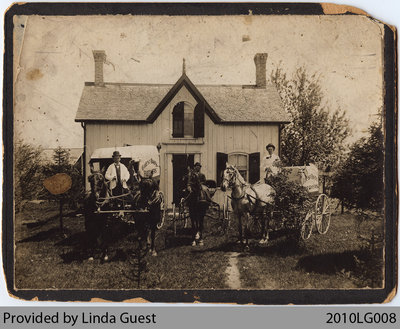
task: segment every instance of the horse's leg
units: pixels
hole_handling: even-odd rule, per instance
[[[107,230],[107,217],[103,215],[102,217],[101,215],[100,226],[99,239],[100,241],[99,246],[100,244],[101,254],[102,260],[107,261],[108,261],[109,257],[108,254],[108,246],[109,242],[108,239],[110,234],[109,233],[111,232],[106,232]]]
[[[259,242],[260,244],[264,244],[268,242],[268,237],[267,239],[269,227],[269,221],[267,217],[268,215],[268,208],[264,208],[260,217],[261,223],[261,239]],[[266,229],[266,225],[267,223],[267,227]]]
[[[269,228],[270,222],[272,218],[272,209],[269,207],[267,207],[266,214],[266,218],[265,222],[266,226],[265,230],[265,240],[267,244],[269,240]]]
[[[198,222],[199,240],[199,244],[200,246],[204,245],[203,238],[204,224],[204,220],[206,209],[201,209],[198,216]]]
[[[189,215],[191,220],[192,232],[192,240],[191,245],[194,246],[196,245],[196,239],[197,227],[196,216],[196,212],[193,206],[191,204],[189,207]]]
[[[239,238],[238,243],[239,241],[242,246],[243,244],[243,239],[242,222],[242,215],[241,213],[237,213],[238,225]]]
[[[156,228],[157,224],[159,221],[160,211],[160,207],[156,207],[154,211],[152,211],[150,220],[151,220],[150,224],[150,228],[148,233],[148,237],[150,240],[150,251],[152,256],[157,256],[157,253],[155,247],[155,240]]]
[[[248,213],[246,213],[242,216],[244,216],[244,227],[245,239],[245,243],[244,247],[246,251],[249,249],[248,239],[249,237],[249,223],[250,217],[249,219],[250,214]]]

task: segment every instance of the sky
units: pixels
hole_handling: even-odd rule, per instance
[[[303,65],[310,72],[320,75],[325,104],[334,110],[339,107],[347,112],[353,133],[349,140],[353,141],[362,136],[382,105],[382,24],[364,16],[247,16],[222,17],[114,16],[76,17],[42,16],[17,17],[15,21],[16,56],[15,109],[15,131],[19,137],[45,148],[83,146],[83,128],[74,120],[85,81],[94,81],[94,64],[92,50],[106,50],[107,62],[104,66],[104,81],[110,82],[155,83],[176,83],[182,72],[182,58],[186,59],[187,74],[194,84],[255,84],[254,55],[259,52],[268,53],[267,75],[280,63],[281,67],[290,74]]]

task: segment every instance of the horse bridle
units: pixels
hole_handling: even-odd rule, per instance
[[[222,182],[226,181],[227,183],[228,181],[228,186],[230,189],[233,185],[233,180],[236,180],[237,182],[237,174],[235,170],[233,169],[228,169],[227,167],[228,170],[233,171],[233,174],[231,179],[229,180],[224,177],[223,178]],[[242,187],[246,185],[239,181],[240,186],[241,184],[242,190],[242,195],[238,197],[233,197],[231,194],[230,198],[237,201],[243,199],[245,195],[244,188]]]

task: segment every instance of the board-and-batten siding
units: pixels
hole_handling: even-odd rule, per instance
[[[108,122],[87,122],[85,126],[86,132],[86,174],[90,172],[88,164],[90,156],[96,148],[120,146],[125,144],[136,145],[162,145],[160,156],[161,174],[160,186],[166,195],[169,206],[172,199],[172,153],[195,153],[195,161],[200,161],[203,165],[202,170],[208,179],[216,179],[216,153],[221,152],[229,154],[237,152],[248,153],[260,152],[261,158],[265,155],[265,145],[272,143],[277,146],[276,154],[279,152],[279,124],[254,123],[214,124],[209,117],[205,114],[205,137],[196,139],[172,138],[172,109],[178,102],[185,101],[194,108],[197,104],[194,97],[183,87],[175,96],[171,102],[153,123]],[[215,197],[215,201],[221,203],[223,197],[219,191]]]

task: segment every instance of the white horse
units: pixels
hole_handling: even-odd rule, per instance
[[[221,187],[221,191],[226,191],[227,188],[231,188],[231,203],[234,214],[238,218],[239,232],[239,240],[243,248],[243,223],[245,232],[244,230],[245,243],[244,247],[248,250],[249,224],[250,216],[255,215],[260,215],[259,217],[263,218],[261,223],[262,229],[262,235],[260,243],[267,243],[269,238],[269,223],[274,203],[275,191],[271,186],[261,182],[251,185],[247,183],[234,166],[226,163],[226,168],[223,174],[223,179]]]

